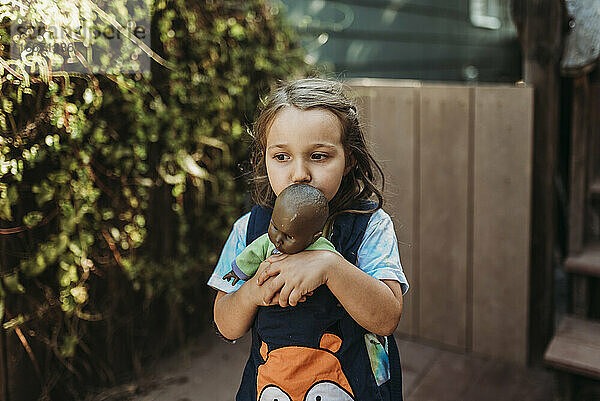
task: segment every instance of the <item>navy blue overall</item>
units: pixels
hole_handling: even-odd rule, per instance
[[[268,396],[266,392],[258,394],[257,379],[261,365],[265,366],[266,362],[261,352],[261,346],[270,352],[285,347],[300,349],[318,349],[325,333],[334,334],[333,338],[341,339],[341,347],[334,353],[351,388],[351,393],[341,397],[340,400],[373,401],[402,401],[402,381],[399,354],[393,335],[388,337],[388,344],[390,367],[390,380],[377,387],[370,363],[364,337],[366,330],[357,324],[339,303],[325,284],[316,289],[306,301],[294,307],[283,308],[278,306],[259,307],[252,330],[252,339],[251,352],[243,374],[241,385],[236,397],[236,401],[257,401],[257,397],[270,401],[283,401],[287,395],[283,397]],[[356,265],[358,249],[362,241],[371,214],[346,213],[337,217],[332,229],[331,241],[339,252],[351,263]],[[249,244],[267,231],[271,217],[272,209],[255,206],[252,210],[248,225],[246,242]],[[362,210],[373,209],[373,203],[364,203],[358,207]],[[316,400],[328,401],[326,397],[315,396]],[[290,401],[306,401],[294,399]]]

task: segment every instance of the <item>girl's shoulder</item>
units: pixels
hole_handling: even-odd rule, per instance
[[[246,244],[247,229],[248,223],[250,216],[250,211],[236,220],[233,225],[231,232],[230,237],[233,241],[236,248]]]
[[[365,229],[365,237],[367,237],[378,231],[382,230],[384,231],[392,229],[393,231],[393,223],[390,215],[381,208],[371,214]]]
[[[391,223],[392,221],[390,215],[382,209],[380,208],[371,214],[371,216],[369,220],[368,227],[371,226],[376,226],[383,223]]]
[[[233,226],[233,230],[243,231],[245,236],[245,233],[247,229],[248,222],[251,214],[251,212],[247,212],[247,213],[237,219]]]
[[[372,214],[363,237],[361,244],[358,250],[357,267],[374,277],[381,280],[391,280],[398,281],[401,286],[403,295],[408,291],[409,286],[402,268],[398,247],[398,242],[392,220],[390,215],[380,208]]]

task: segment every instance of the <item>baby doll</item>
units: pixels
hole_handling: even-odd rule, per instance
[[[307,184],[300,183],[291,185],[283,190],[276,199],[268,231],[254,241],[243,250],[232,263],[232,270],[222,277],[225,281],[233,280],[232,285],[234,285],[240,280],[246,281],[255,274],[260,264],[272,254],[279,253],[294,254],[304,250],[329,250],[337,253],[332,243],[325,238],[321,237],[329,212],[327,199],[320,190]]]

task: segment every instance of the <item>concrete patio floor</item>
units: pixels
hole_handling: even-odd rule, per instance
[[[527,368],[473,355],[467,355],[450,350],[444,349],[396,335],[401,354],[403,370],[404,401],[549,401],[554,398],[555,388],[554,376],[551,371],[541,368]],[[147,374],[145,378],[136,382],[106,390],[99,394],[91,395],[86,400],[101,401],[209,401],[230,401],[234,399],[248,353],[251,338],[247,335],[234,344],[228,344],[211,332],[207,332],[191,345],[172,356],[147,367]]]

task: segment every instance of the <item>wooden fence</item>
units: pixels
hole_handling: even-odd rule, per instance
[[[402,81],[364,79],[349,82],[359,99],[367,134],[386,174],[386,211],[393,215],[403,266],[412,288],[404,298],[405,306],[399,329],[404,334],[462,350],[522,364],[527,362],[528,328],[533,102],[533,88],[509,86],[470,86]]]

